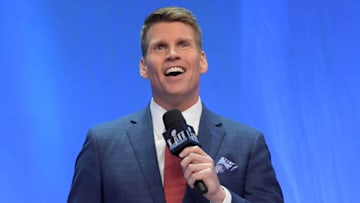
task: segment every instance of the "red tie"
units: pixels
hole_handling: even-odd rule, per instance
[[[166,146],[165,153],[164,175],[164,191],[166,202],[167,203],[181,203],[183,198],[186,186],[186,182],[180,165],[181,159],[171,154],[168,148]]]

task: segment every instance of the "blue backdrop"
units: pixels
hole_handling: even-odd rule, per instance
[[[84,140],[87,129],[95,124],[114,119],[144,107],[151,98],[148,81],[139,76],[138,63],[141,56],[139,38],[140,29],[145,16],[156,8],[172,4],[185,7],[193,11],[202,26],[204,49],[208,56],[209,72],[202,77],[201,97],[208,107],[223,115],[258,128],[264,132],[272,154],[273,161],[287,203],[345,203],[360,202],[360,167],[358,155],[360,151],[360,93],[359,89],[360,25],[359,0],[263,0],[221,1],[171,1],[57,0],[1,0],[0,5],[0,75],[1,105],[0,190],[0,202],[17,202],[56,203],[65,202],[70,186],[76,157]]]

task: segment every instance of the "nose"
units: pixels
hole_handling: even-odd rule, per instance
[[[175,48],[177,47],[169,47],[168,50],[167,56],[167,60],[175,60],[180,58],[180,56],[177,49]]]

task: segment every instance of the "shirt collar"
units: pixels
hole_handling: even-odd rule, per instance
[[[197,134],[199,128],[200,118],[202,110],[202,106],[200,96],[198,100],[193,106],[192,106],[184,111],[182,113],[185,119],[187,124],[192,126]],[[165,128],[162,117],[165,112],[166,114],[166,110],[160,106],[152,99],[150,103],[150,109],[152,117],[153,125],[154,130],[155,134],[160,135],[165,131]]]

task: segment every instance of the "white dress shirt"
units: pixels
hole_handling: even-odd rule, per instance
[[[162,181],[164,184],[164,158],[166,143],[162,133],[165,132],[165,128],[162,117],[166,111],[165,109],[160,106],[152,99],[150,103],[150,108],[152,119],[153,127],[153,131],[155,144],[157,156],[158,164],[160,171]],[[182,114],[185,119],[187,124],[191,125],[194,129],[196,134],[198,133],[200,118],[202,110],[202,106],[200,98],[199,98],[196,104],[185,110]],[[226,192],[226,196],[223,203],[231,203],[231,194],[226,188],[222,186],[222,189]]]

